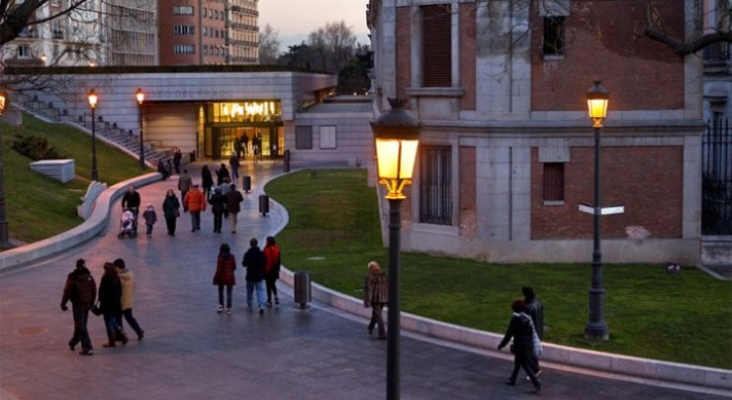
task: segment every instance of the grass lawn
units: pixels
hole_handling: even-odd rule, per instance
[[[28,243],[47,238],[77,226],[84,221],[76,215],[76,208],[81,202],[79,198],[85,194],[91,175],[91,140],[90,136],[69,126],[58,124],[48,124],[24,113],[24,125],[19,127],[0,122],[0,127],[3,131],[2,141],[3,149],[5,196],[10,237]],[[43,176],[30,170],[29,164],[34,161],[13,150],[12,145],[17,139],[17,135],[38,137],[47,139],[49,146],[54,148],[65,158],[74,159],[76,178],[65,184],[48,177]],[[135,159],[116,149],[105,145],[97,139],[97,161],[100,181],[112,185],[140,174],[139,165]]]
[[[732,282],[720,281],[693,267],[684,267],[679,275],[669,275],[661,265],[603,265],[603,275],[606,292],[606,321],[610,329],[611,340],[604,343],[591,343],[584,340],[584,329],[588,316],[591,254],[586,264],[531,264],[501,265],[469,260],[403,252],[401,256],[401,290],[403,311],[477,329],[500,333],[505,331],[510,315],[510,302],[521,295],[520,287],[531,285],[545,304],[545,321],[549,328],[544,339],[548,342],[601,351],[719,368],[732,369]],[[286,207],[290,216],[289,224],[277,239],[283,251],[283,263],[292,270],[310,270],[314,281],[360,299],[367,262],[375,260],[388,270],[388,249],[382,246],[375,188],[367,187],[365,169],[321,170],[313,178],[307,170],[287,175],[270,182],[265,189],[268,194]]]

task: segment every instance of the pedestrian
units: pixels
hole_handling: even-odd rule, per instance
[[[201,183],[203,190],[203,192],[207,200],[210,199],[211,193],[211,189],[213,186],[213,180],[212,175],[208,166],[204,165],[201,172],[201,179],[202,179]]]
[[[377,262],[372,261],[367,264],[368,272],[365,278],[364,287],[364,307],[371,307],[373,312],[367,329],[370,336],[373,332],[374,326],[378,324],[378,339],[382,340],[386,339],[385,327],[382,312],[384,307],[388,302],[388,283],[386,275],[381,269]]]
[[[211,197],[208,201],[211,206],[211,209],[214,216],[214,224],[213,233],[221,233],[222,223],[222,218],[224,213],[226,209],[226,202],[227,200],[225,196],[221,194],[220,188],[214,188],[213,193]]]
[[[264,275],[264,265],[265,261],[263,252],[258,248],[258,242],[256,238],[250,239],[250,247],[244,255],[242,264],[247,270],[246,275],[247,305],[249,310],[252,310],[253,304],[253,292],[256,290],[258,305],[260,314],[264,314],[265,298]]]
[[[542,387],[531,366],[531,359],[533,355],[533,347],[532,340],[533,330],[531,318],[524,313],[526,308],[524,301],[520,299],[516,299],[512,304],[511,308],[513,312],[507,331],[503,339],[498,346],[499,350],[506,346],[513,338],[513,342],[511,349],[514,355],[514,367],[511,375],[506,381],[507,385],[514,386],[520,368],[522,368],[528,376],[534,387],[531,393],[537,393]]]
[[[543,340],[544,330],[543,304],[536,296],[533,288],[526,286],[522,287],[522,291],[526,308],[526,313],[532,320],[534,328],[540,340]],[[531,366],[537,377],[540,376],[542,372],[540,368],[539,360],[532,351]]]
[[[232,182],[236,182],[238,179],[239,175],[240,159],[236,154],[232,154],[232,155],[229,160],[229,164],[231,169],[231,178]]]
[[[178,188],[181,192],[181,199],[185,199],[188,192],[191,188],[193,184],[192,178],[188,174],[187,169],[184,169],[182,175],[180,175],[178,183]],[[184,203],[184,212],[188,211],[187,207]]]
[[[119,258],[113,261],[113,264],[117,270],[121,285],[121,299],[120,303],[121,307],[121,313],[117,321],[119,326],[123,329],[122,316],[124,318],[137,335],[138,341],[144,339],[144,333],[136,319],[133,315],[133,309],[135,286],[135,277],[132,271],[127,268],[123,259]]]
[[[145,222],[146,228],[146,236],[150,236],[152,232],[154,224],[157,222],[157,215],[153,205],[147,202],[146,209],[143,213],[143,218]]]
[[[176,174],[180,174],[180,166],[182,158],[182,153],[180,149],[176,146],[173,151],[173,161],[175,172]]]
[[[238,214],[241,209],[241,204],[243,201],[243,197],[241,193],[237,190],[235,184],[230,184],[230,190],[225,194],[226,200],[226,212],[230,223],[231,233],[235,235],[236,231]]]
[[[235,257],[231,253],[230,246],[226,243],[221,243],[220,250],[217,259],[216,271],[212,283],[218,287],[218,297],[219,305],[217,310],[218,314],[224,311],[224,289],[226,289],[226,314],[232,314],[232,297],[233,287],[236,283],[235,275],[236,265]]]
[[[112,263],[106,262],[104,265],[104,273],[100,281],[98,298],[99,296],[100,306],[104,320],[108,342],[102,345],[107,348],[116,346],[115,341],[118,336],[124,346],[129,341],[118,322],[120,318],[121,308],[121,297],[122,293],[121,282],[116,269]]]
[[[220,185],[224,182],[224,178],[228,178],[230,182],[231,178],[229,172],[224,163],[220,163],[220,168],[216,171],[217,179],[217,186],[222,186]]]
[[[141,203],[141,198],[139,193],[135,190],[134,186],[129,186],[128,189],[123,196],[121,202],[122,210],[131,210],[134,214],[137,219],[139,210]]]
[[[165,165],[165,163],[161,158],[157,163],[157,172],[159,172],[162,176],[162,180],[164,180],[164,181],[169,179],[170,175]]]
[[[67,277],[64,288],[61,303],[61,310],[68,311],[67,302],[71,301],[74,325],[74,332],[72,337],[68,343],[70,349],[74,352],[76,344],[81,343],[81,350],[78,354],[90,356],[93,355],[93,348],[88,331],[87,326],[89,312],[95,303],[97,287],[95,281],[90,272],[86,267],[85,259],[78,259],[76,262],[76,267]]]
[[[279,277],[281,262],[281,254],[280,249],[277,245],[274,237],[268,236],[266,239],[266,243],[263,252],[265,259],[265,281],[267,298],[266,305],[268,306],[272,306],[272,295],[274,295],[274,304],[279,304],[276,282]]]
[[[162,207],[164,216],[166,222],[167,232],[170,237],[175,235],[177,220],[180,216],[180,202],[172,189],[169,189],[166,193],[163,203]]]
[[[244,159],[247,155],[248,151],[248,145],[249,139],[247,133],[243,134],[241,141],[241,146],[243,151],[243,155]]]
[[[192,228],[191,233],[200,230],[200,218],[201,212],[206,210],[206,202],[203,193],[199,189],[198,184],[193,184],[192,188],[186,195],[184,199],[184,209],[187,208],[191,216],[191,224]]]
[[[221,192],[224,196],[231,190],[231,185],[229,177],[225,177],[220,185],[218,186]]]
[[[233,152],[240,160],[242,157],[242,142],[240,137],[236,137],[233,143]]]

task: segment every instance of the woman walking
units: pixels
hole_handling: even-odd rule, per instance
[[[167,230],[167,234],[170,236],[175,236],[176,224],[177,219],[180,215],[180,203],[177,197],[172,189],[167,191],[162,207],[166,224]]]
[[[511,307],[513,312],[507,332],[498,347],[499,350],[506,346],[513,337],[512,351],[514,354],[514,367],[511,375],[506,381],[507,385],[514,386],[520,367],[524,370],[534,386],[532,393],[537,393],[541,388],[541,383],[534,373],[531,364],[533,349],[532,339],[533,331],[533,327],[530,317],[524,313],[526,306],[523,300],[518,299],[513,302]]]
[[[211,171],[207,165],[202,166],[201,177],[202,179],[201,183],[204,194],[207,200],[210,199],[211,194],[211,190],[214,183]]]
[[[364,307],[372,307],[372,315],[368,327],[368,332],[370,336],[373,332],[374,326],[378,324],[378,339],[385,340],[386,336],[383,318],[382,311],[388,300],[388,283],[386,275],[382,272],[378,263],[372,261],[368,263],[368,273],[365,278],[364,289]]]
[[[265,259],[265,281],[267,297],[266,306],[272,306],[272,294],[274,294],[274,304],[279,304],[276,285],[276,281],[279,277],[281,261],[280,256],[280,250],[276,243],[275,238],[269,235],[266,239],[266,243],[263,251]]]
[[[235,278],[236,262],[235,258],[231,253],[229,245],[223,242],[220,247],[220,251],[217,258],[217,265],[215,274],[212,283],[218,287],[218,297],[219,305],[216,313],[220,313],[224,311],[224,287],[226,290],[226,314],[232,314],[232,297],[233,287],[236,283]]]
[[[110,262],[104,263],[104,273],[100,281],[98,297],[99,299],[108,338],[108,343],[103,344],[103,347],[116,347],[115,341],[118,336],[124,345],[129,341],[118,322],[121,312],[121,297],[122,293],[121,282],[118,275],[116,267]]]

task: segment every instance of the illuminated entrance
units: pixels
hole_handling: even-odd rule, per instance
[[[227,159],[239,150],[239,154],[245,159],[252,159],[256,144],[263,159],[277,158],[281,155],[284,147],[284,137],[283,124],[281,120],[281,104],[279,100],[253,100],[251,101],[207,103],[200,110],[199,121],[203,122],[199,130],[199,148],[203,150],[203,155],[212,159]]]

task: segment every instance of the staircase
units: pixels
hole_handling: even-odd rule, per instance
[[[75,126],[91,135],[92,125],[91,114],[75,117],[67,115],[66,110],[56,108],[53,103],[40,102],[36,96],[29,96],[18,92],[14,97],[15,105],[39,118],[56,123],[63,123]],[[95,126],[95,134],[102,137],[112,144],[134,157],[139,157],[139,136],[133,135],[131,131],[126,131],[117,127],[116,123],[104,121],[103,116],[97,115],[97,120]],[[156,143],[149,141],[142,144],[147,165],[155,169],[159,160],[166,160],[172,157],[172,148],[156,148]]]

